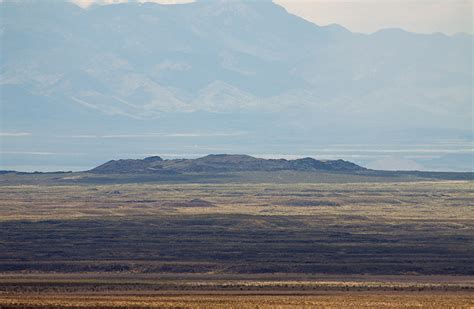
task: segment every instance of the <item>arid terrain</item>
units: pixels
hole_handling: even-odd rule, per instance
[[[198,274],[190,274],[110,272],[98,273],[13,273],[3,273],[0,277],[1,285],[0,308],[7,308],[293,308],[298,307],[309,308],[471,308],[474,304],[473,298],[474,282],[470,276],[427,276],[413,275],[391,276],[355,275],[334,275],[316,274],[312,275],[290,274],[218,274],[214,273]]]
[[[235,308],[474,308],[474,204],[473,55],[472,0],[362,0],[352,1],[290,0],[0,0],[0,309]]]
[[[474,194],[472,181],[425,181],[421,182],[363,183],[345,183],[173,184],[155,183],[102,185],[92,184],[57,185],[0,185],[0,308],[57,308],[71,306],[104,308],[108,307],[233,308],[276,307],[289,308],[297,305],[311,307],[396,307],[473,307],[474,283]]]

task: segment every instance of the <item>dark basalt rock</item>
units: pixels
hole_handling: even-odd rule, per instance
[[[306,158],[293,160],[277,159],[263,159],[245,155],[229,155],[222,154],[218,155],[210,155],[195,159],[185,159],[163,160],[160,156],[149,157],[142,160],[112,160],[91,170],[92,173],[117,174],[130,173],[160,173],[164,174],[185,173],[218,173],[248,171],[280,171],[284,170],[303,171],[354,171],[365,170],[365,168],[344,160],[328,160],[323,161],[310,158]]]

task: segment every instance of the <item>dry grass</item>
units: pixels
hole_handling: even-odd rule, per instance
[[[2,271],[18,271],[23,270],[80,272],[85,271],[184,272],[246,273],[284,272],[311,273],[346,273],[398,274],[405,273],[440,274],[472,274],[472,264],[474,236],[474,197],[473,182],[461,181],[433,182],[336,184],[145,184],[50,186],[0,186],[0,267]]]
[[[466,228],[465,221],[474,218],[474,183],[465,181],[439,182],[348,184],[221,184],[214,185],[194,184],[164,185],[136,184],[93,186],[0,186],[0,220],[37,220],[145,216],[176,215],[236,214],[288,216],[310,215],[335,216],[346,214],[399,221],[415,219],[434,219],[446,222],[452,228]],[[211,203],[212,207],[197,207],[189,202],[197,198]]]
[[[474,224],[474,183],[466,181],[336,184],[146,184],[49,186],[0,186],[0,266],[5,273],[0,274],[0,308],[296,308],[470,308],[474,307],[472,271]]]
[[[121,295],[104,295],[96,296],[74,295],[30,295],[0,296],[0,307],[5,308],[227,308],[365,308],[472,308],[474,304],[472,294],[461,293],[455,294],[438,294],[432,293],[420,294],[398,293],[334,293],[333,294],[311,295],[198,295],[125,296]]]

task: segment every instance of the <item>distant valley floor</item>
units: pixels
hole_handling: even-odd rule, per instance
[[[269,273],[398,275],[402,274],[441,275],[474,275],[474,199],[473,182],[467,181],[400,183],[316,184],[147,184],[47,186],[43,185],[0,186],[0,272],[99,272],[261,274]]]
[[[408,182],[327,183],[196,183],[192,184],[152,183],[100,184],[94,183],[0,185],[0,308],[7,308],[138,308],[142,307],[173,308],[256,308],[311,306],[315,307],[380,308],[387,307],[468,308],[472,305],[474,265],[474,193],[472,181],[414,181]]]

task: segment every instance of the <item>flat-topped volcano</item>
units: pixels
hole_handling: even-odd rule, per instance
[[[257,158],[247,155],[237,155],[219,154],[217,155],[209,155],[204,157],[193,159],[180,159],[164,160],[158,156],[150,157],[143,159],[139,159],[111,160],[91,170],[92,173],[112,174],[133,173],[194,173],[204,173],[254,171],[280,171],[284,170],[297,171],[360,171],[366,169],[349,161],[339,160],[318,160],[311,158],[305,158],[292,160],[280,159],[267,159]]]

